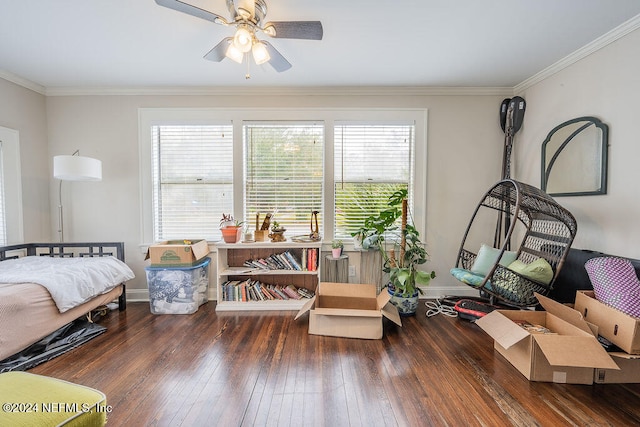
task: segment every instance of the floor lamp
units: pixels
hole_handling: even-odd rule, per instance
[[[54,156],[53,161],[53,174],[55,178],[60,180],[59,187],[59,203],[58,207],[59,215],[59,224],[58,231],[60,238],[60,242],[64,242],[64,226],[63,215],[62,192],[62,181],[100,181],[102,178],[102,165],[101,161],[93,158],[85,157],[79,155],[79,150],[77,150],[71,155],[64,155]]]

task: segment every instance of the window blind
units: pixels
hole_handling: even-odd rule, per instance
[[[357,231],[364,223],[365,218],[386,208],[389,196],[397,190],[404,189],[409,190],[409,206],[413,203],[413,174],[415,135],[415,124],[342,124],[335,125],[334,132],[334,201],[335,205],[334,232],[334,239],[350,239],[352,233]]]
[[[221,125],[172,125],[152,126],[152,147],[153,151],[152,164],[153,183],[154,237],[156,241],[179,239],[204,238],[208,240],[218,240],[222,237],[218,227],[223,213],[233,213],[233,131],[231,123]]]
[[[267,212],[275,212],[274,220],[287,229],[287,236],[310,233],[311,211],[322,211],[324,126],[312,123],[298,122],[245,122],[243,128],[245,148],[245,163],[244,216],[252,225],[257,213],[261,214],[262,219]]]

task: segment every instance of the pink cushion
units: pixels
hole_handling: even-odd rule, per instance
[[[585,263],[585,268],[593,286],[596,299],[629,315],[640,318],[640,281],[636,275],[634,267],[628,259],[613,257],[599,257],[591,259]]]

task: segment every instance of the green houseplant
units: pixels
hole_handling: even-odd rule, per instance
[[[380,212],[365,219],[364,226],[352,234],[361,237],[364,249],[373,249],[381,252],[383,263],[383,271],[389,274],[389,282],[387,286],[393,302],[398,308],[400,314],[407,315],[415,314],[419,293],[423,293],[418,285],[428,285],[431,279],[435,278],[435,271],[426,272],[417,268],[428,261],[428,254],[421,239],[418,231],[410,220],[407,204],[407,189],[394,192],[389,198],[388,207]],[[396,222],[400,218],[400,225]]]
[[[332,257],[334,258],[338,258],[341,256],[344,245],[342,240],[333,240],[332,243]]]

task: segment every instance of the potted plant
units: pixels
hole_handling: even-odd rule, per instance
[[[382,256],[383,264],[383,271],[389,274],[389,281],[386,286],[391,298],[392,303],[397,307],[400,314],[406,316],[415,314],[418,303],[418,295],[423,292],[418,285],[428,285],[431,279],[435,277],[435,271],[428,272],[418,269],[419,265],[425,264],[428,260],[428,254],[417,230],[409,219],[409,214],[407,204],[407,190],[400,190],[393,193],[389,198],[388,207],[380,212],[365,219],[364,226],[354,234],[362,236],[363,248],[379,250]],[[399,217],[401,221],[400,226],[396,225]]]
[[[333,240],[332,243],[332,254],[333,258],[338,258],[340,257],[342,253],[343,247],[344,246],[342,240]]]
[[[242,230],[242,224],[245,222],[235,220],[231,214],[224,214],[224,212],[220,221],[220,228],[223,238],[226,243],[235,243],[241,240]]]

